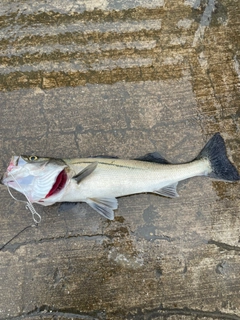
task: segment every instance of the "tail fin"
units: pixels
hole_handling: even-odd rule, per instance
[[[219,180],[236,181],[240,180],[240,177],[238,172],[234,165],[231,163],[227,157],[226,149],[224,141],[220,134],[221,133],[216,133],[208,142],[202,150],[196,159],[207,158],[210,162],[212,170],[212,171],[208,176]]]

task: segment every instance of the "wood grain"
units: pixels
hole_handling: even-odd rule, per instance
[[[0,118],[1,174],[5,171],[10,155],[29,154],[59,157],[80,157],[101,154],[132,158],[157,150],[166,158],[175,163],[189,161],[195,157],[212,134],[220,131],[225,140],[229,157],[240,170],[239,135],[240,116],[239,73],[239,2],[229,1],[114,1],[71,1],[28,1],[6,1],[0,12],[0,97],[1,101]],[[39,227],[29,227],[5,246],[8,241],[24,228],[33,224],[31,216],[22,203],[16,202],[10,197],[5,187],[1,185],[0,288],[0,320],[39,319],[43,320],[98,319],[217,320],[240,320],[240,255],[239,234],[240,216],[239,183],[214,182],[206,178],[193,178],[178,185],[179,199],[169,199],[150,194],[135,195],[119,199],[119,206],[114,222],[105,220],[84,203],[67,212],[58,213],[58,206],[36,208],[43,218]]]

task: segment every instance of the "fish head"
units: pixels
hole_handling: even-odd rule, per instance
[[[67,167],[68,167],[64,161],[60,159],[38,157],[36,156],[13,156],[10,161],[10,163],[2,179],[2,183],[26,195],[31,202],[44,202],[45,199],[51,200],[52,203],[57,202],[66,186],[68,180]]]

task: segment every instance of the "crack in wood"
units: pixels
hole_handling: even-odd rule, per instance
[[[137,320],[148,320],[152,319],[159,318],[159,316],[163,316],[166,320],[174,315],[177,316],[195,316],[197,320],[203,318],[219,319],[228,320],[240,320],[240,317],[234,314],[224,313],[220,311],[204,311],[195,309],[183,308],[184,309],[178,308],[174,309],[168,308],[164,308],[161,306],[157,308],[151,310],[141,311],[140,309],[136,310],[134,310],[130,313],[127,315],[126,319]]]
[[[10,244],[8,242],[1,247],[0,250],[1,251],[5,252],[6,251],[13,253],[17,251],[16,250],[23,246],[27,246],[28,245],[44,243],[48,242],[66,240],[72,238],[80,238],[86,240],[111,239],[109,236],[100,234],[96,234],[94,235],[68,235],[50,238],[45,238],[37,240],[33,240],[25,242]],[[18,236],[17,234],[14,238],[17,236]]]
[[[163,316],[166,320],[174,315],[177,316],[194,316],[196,320],[198,319],[205,318],[229,320],[240,320],[240,317],[235,314],[224,313],[219,311],[204,311],[195,309],[183,308],[179,308],[173,309],[169,308],[165,308],[161,307],[150,310],[146,310],[142,311],[140,308],[130,311],[125,318],[130,320],[141,320],[145,319],[150,320]],[[4,319],[0,318],[0,320],[9,320],[32,319],[40,317],[38,316],[51,317],[63,317],[67,320],[67,319],[100,320],[106,320],[107,316],[104,311],[97,311],[92,315],[85,313],[80,313],[76,310],[71,312],[57,311],[52,310],[52,308],[48,306],[43,306],[25,314],[14,317]],[[119,316],[119,320],[123,315],[123,313],[117,310],[114,314]]]
[[[39,319],[39,315],[40,317],[44,317],[44,319],[47,319],[49,316],[49,320],[54,319],[56,318],[54,317],[61,317],[61,319],[70,320],[74,319],[87,320],[103,320],[106,318],[104,317],[100,317],[92,316],[85,314],[79,314],[64,312],[41,311],[40,311],[34,311],[34,312],[23,315],[15,316],[17,317],[5,318],[0,318],[0,320],[15,320],[34,319],[36,316],[36,319]]]
[[[211,239],[211,240],[208,241],[208,244],[213,244],[220,248],[221,249],[229,251],[239,251],[240,253],[240,247],[231,245],[217,241]]]

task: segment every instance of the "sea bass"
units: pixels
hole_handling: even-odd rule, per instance
[[[189,163],[177,164],[171,164],[166,160],[157,152],[151,153],[139,158],[131,160],[125,160],[103,156],[75,159],[60,159],[31,156],[13,156],[8,167],[6,172],[3,177],[2,183],[26,195],[31,203],[37,203],[46,206],[52,205],[57,202],[63,202],[63,211],[68,204],[73,205],[79,202],[85,202],[91,206],[96,211],[108,219],[114,220],[114,211],[119,206],[116,198],[133,194],[146,193],[153,193],[171,198],[178,197],[176,189],[178,182],[196,176],[208,176],[217,180],[236,181],[240,179],[239,173],[232,163],[228,160],[224,141],[220,134],[216,133],[209,141],[195,159]]]

